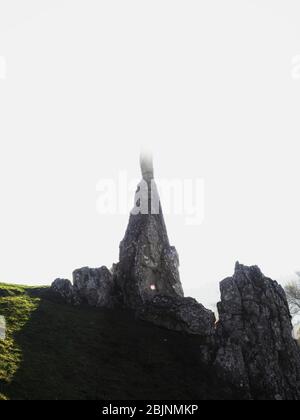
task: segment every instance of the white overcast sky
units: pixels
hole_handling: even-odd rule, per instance
[[[138,158],[141,144],[150,144],[154,151],[156,176],[164,178],[202,178],[205,182],[205,220],[199,227],[185,226],[183,216],[167,216],[166,220],[171,241],[179,250],[183,288],[208,306],[218,299],[218,282],[233,272],[235,261],[259,265],[265,274],[281,281],[292,277],[294,272],[300,269],[300,117],[300,80],[292,76],[292,59],[300,54],[300,0],[170,0],[135,1],[99,0],[0,0],[0,55],[6,62],[6,78],[0,79],[0,281],[30,284],[48,284],[57,277],[70,278],[73,269],[83,266],[109,266],[118,259],[118,245],[124,234],[128,217],[123,215],[106,216],[96,213],[97,183],[104,178],[117,179],[120,170],[128,171],[128,177],[139,178]]]

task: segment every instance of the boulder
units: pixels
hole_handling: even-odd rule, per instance
[[[57,294],[67,303],[77,305],[85,304],[90,306],[99,307],[104,307],[109,308],[113,306],[113,287],[112,274],[105,266],[95,269],[87,267],[75,270],[73,273],[73,285],[69,280],[61,279],[56,279],[51,286],[51,290]]]
[[[73,272],[73,285],[75,304],[85,304],[96,307],[113,307],[113,299],[112,292],[113,288],[112,275],[105,265],[100,268],[94,268],[84,267]]]
[[[51,286],[51,290],[57,294],[67,303],[72,304],[74,299],[73,287],[71,282],[70,280],[57,278],[52,284]]]
[[[156,325],[164,327],[171,330],[184,332],[188,334],[198,335],[210,339],[214,338],[215,332],[215,324],[216,320],[213,312],[207,309],[202,305],[198,303],[195,299],[188,297],[187,298],[170,296],[156,295],[152,299],[147,301],[143,306],[139,307],[137,314],[139,318],[150,322]]]

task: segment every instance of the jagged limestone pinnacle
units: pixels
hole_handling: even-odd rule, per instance
[[[136,207],[131,213],[125,236],[120,245],[119,263],[115,273],[115,281],[121,300],[125,306],[135,309],[157,295],[180,297],[184,296],[179,274],[179,259],[176,249],[170,245],[162,211],[158,191],[154,181],[152,153],[143,151],[140,156],[140,164],[143,178],[143,182],[139,183],[135,198]]]

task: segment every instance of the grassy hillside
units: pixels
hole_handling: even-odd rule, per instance
[[[0,399],[199,399],[222,398],[224,395],[211,372],[206,372],[199,362],[199,338],[186,336],[134,320],[131,314],[125,312],[72,307],[57,301],[47,288],[32,288],[0,284],[0,315],[6,316],[7,328],[7,339],[0,342]]]

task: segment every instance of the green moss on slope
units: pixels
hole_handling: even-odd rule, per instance
[[[101,310],[85,307],[74,307],[58,302],[45,287],[40,289],[0,284],[0,315],[6,316],[7,328],[7,339],[0,342],[0,399],[183,399],[206,399],[224,397],[211,372],[206,372],[199,361],[200,339],[165,330],[136,320],[128,312]]]

